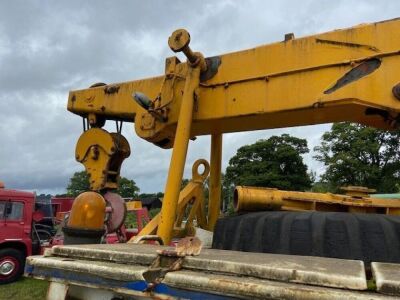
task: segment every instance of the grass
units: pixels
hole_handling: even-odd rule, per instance
[[[15,300],[28,300],[35,299],[39,300],[46,299],[46,295],[48,286],[48,281],[39,280],[28,278],[22,278],[16,282],[10,284],[0,285],[0,300],[6,300],[10,299]]]

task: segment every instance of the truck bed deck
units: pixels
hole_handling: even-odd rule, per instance
[[[129,299],[157,298],[161,297],[187,299],[318,299],[394,299],[400,296],[400,266],[395,264],[372,263],[371,267],[376,286],[368,288],[364,263],[360,261],[315,257],[242,252],[207,249],[203,249],[199,256],[185,256],[180,270],[167,273],[161,283],[155,286],[153,292],[145,292],[148,285],[143,276],[157,257],[157,250],[173,248],[161,246],[129,244],[115,244],[113,245],[92,245],[56,246],[46,252],[44,256],[32,256],[27,259],[25,276],[48,280],[51,282],[48,299],[54,299],[55,291],[61,291],[75,298],[88,299],[110,299],[116,295],[123,295]],[[101,292],[102,298],[98,298]]]

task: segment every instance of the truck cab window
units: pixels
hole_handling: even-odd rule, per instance
[[[2,201],[0,201],[0,220],[3,220],[5,217],[5,210],[6,202]]]
[[[8,220],[13,220],[17,221],[18,220],[22,220],[23,216],[23,203],[17,202],[8,202],[6,206],[5,213],[5,218]],[[1,206],[0,209],[1,211]]]

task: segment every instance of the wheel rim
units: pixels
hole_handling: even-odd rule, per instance
[[[18,269],[18,264],[19,266],[18,260],[13,257],[2,257],[4,258],[0,259],[0,277],[7,278],[13,275]]]

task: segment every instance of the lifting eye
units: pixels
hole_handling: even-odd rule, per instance
[[[210,171],[210,166],[208,162],[204,159],[199,159],[193,164],[192,169],[192,179],[196,180],[200,180],[199,179],[204,181],[207,177]]]

